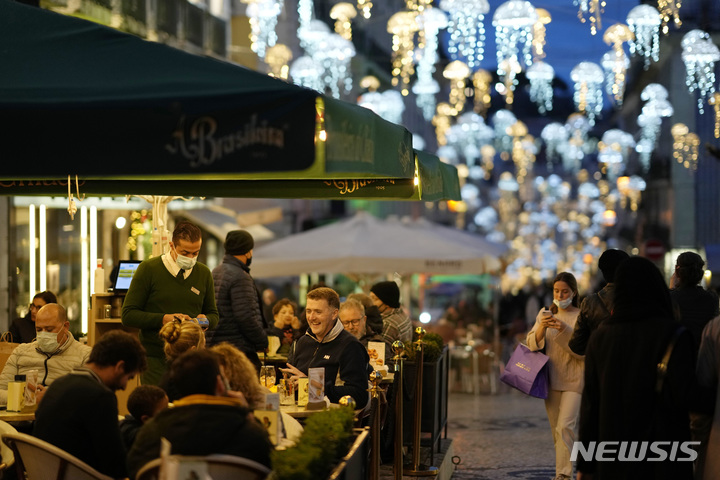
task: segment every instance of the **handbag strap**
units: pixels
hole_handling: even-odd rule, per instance
[[[668,344],[664,354],[661,360],[657,365],[657,373],[655,390],[657,394],[661,394],[669,363],[673,350],[680,336],[685,330],[684,326],[679,326],[674,332]]]

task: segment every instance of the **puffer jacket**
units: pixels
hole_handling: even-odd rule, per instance
[[[267,325],[262,312],[260,295],[254,281],[250,275],[248,267],[234,256],[226,254],[221,264],[212,270],[216,301],[219,313],[219,321],[217,326],[208,336],[208,345],[215,345],[224,341],[232,344],[242,351],[248,353],[266,349],[268,345],[267,332]]]
[[[584,355],[589,340],[591,335],[600,325],[603,322],[610,318],[614,305],[614,285],[609,283],[597,293],[589,295],[583,300],[580,306],[580,312],[571,338],[568,344],[571,350],[578,355]]]
[[[7,395],[8,383],[14,380],[16,374],[26,374],[33,369],[38,371],[38,383],[47,386],[58,378],[70,373],[74,369],[80,367],[85,364],[91,351],[90,347],[79,342],[68,331],[68,337],[55,353],[49,355],[39,350],[37,341],[21,344],[11,353],[0,375],[0,404],[5,405],[7,401]]]

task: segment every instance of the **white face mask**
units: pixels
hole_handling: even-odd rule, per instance
[[[193,268],[197,262],[197,258],[192,258],[188,257],[178,254],[177,257],[176,262],[180,268],[187,271]]]
[[[58,333],[43,331],[39,331],[41,332],[37,332],[37,338],[38,346],[42,352],[49,353],[53,353],[58,349],[59,345],[57,339],[59,332]]]
[[[558,308],[563,309],[563,310],[567,308],[571,305],[573,297],[569,297],[569,298],[562,300],[560,300],[554,299],[553,302]]]

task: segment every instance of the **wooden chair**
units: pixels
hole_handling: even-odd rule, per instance
[[[0,454],[1,460],[0,467],[0,471],[4,471],[15,463],[14,455],[13,450],[3,443],[0,443]],[[8,423],[4,421],[0,421],[0,438],[6,434],[11,433],[18,433],[14,427]]]
[[[252,460],[245,458],[231,455],[213,454],[214,455],[200,456],[171,455],[170,458],[175,458],[181,460],[201,462],[206,462],[209,476],[214,480],[265,480],[271,472],[266,466]],[[157,458],[144,465],[139,471],[135,480],[157,480],[159,477],[159,471],[161,459]]]
[[[29,435],[18,433],[2,433],[2,441],[13,450],[19,479],[39,480],[113,480],[112,478],[101,473],[76,457],[49,443]]]

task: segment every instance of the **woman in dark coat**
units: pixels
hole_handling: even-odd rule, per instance
[[[692,336],[686,331],[682,331],[677,338],[662,385],[661,394],[656,393],[658,366],[679,326],[674,320],[669,291],[660,272],[649,260],[633,256],[618,267],[615,288],[615,304],[612,316],[593,333],[587,348],[585,362],[585,386],[582,396],[579,437],[582,447],[587,449],[592,441],[636,442],[634,456],[641,456],[642,461],[617,461],[618,457],[632,454],[631,445],[620,455],[621,443],[614,444],[615,453],[605,454],[611,461],[595,461],[596,457],[586,458],[580,453],[577,459],[578,479],[591,478],[595,480],[646,479],[692,479],[692,455],[679,448],[673,455],[670,442],[661,449],[668,454],[665,461],[647,461],[662,456],[651,450],[649,444],[643,455],[641,442],[665,441],[672,442],[690,442],[688,406],[694,382],[694,357]],[[682,459],[691,461],[669,461],[671,455],[675,460]]]

